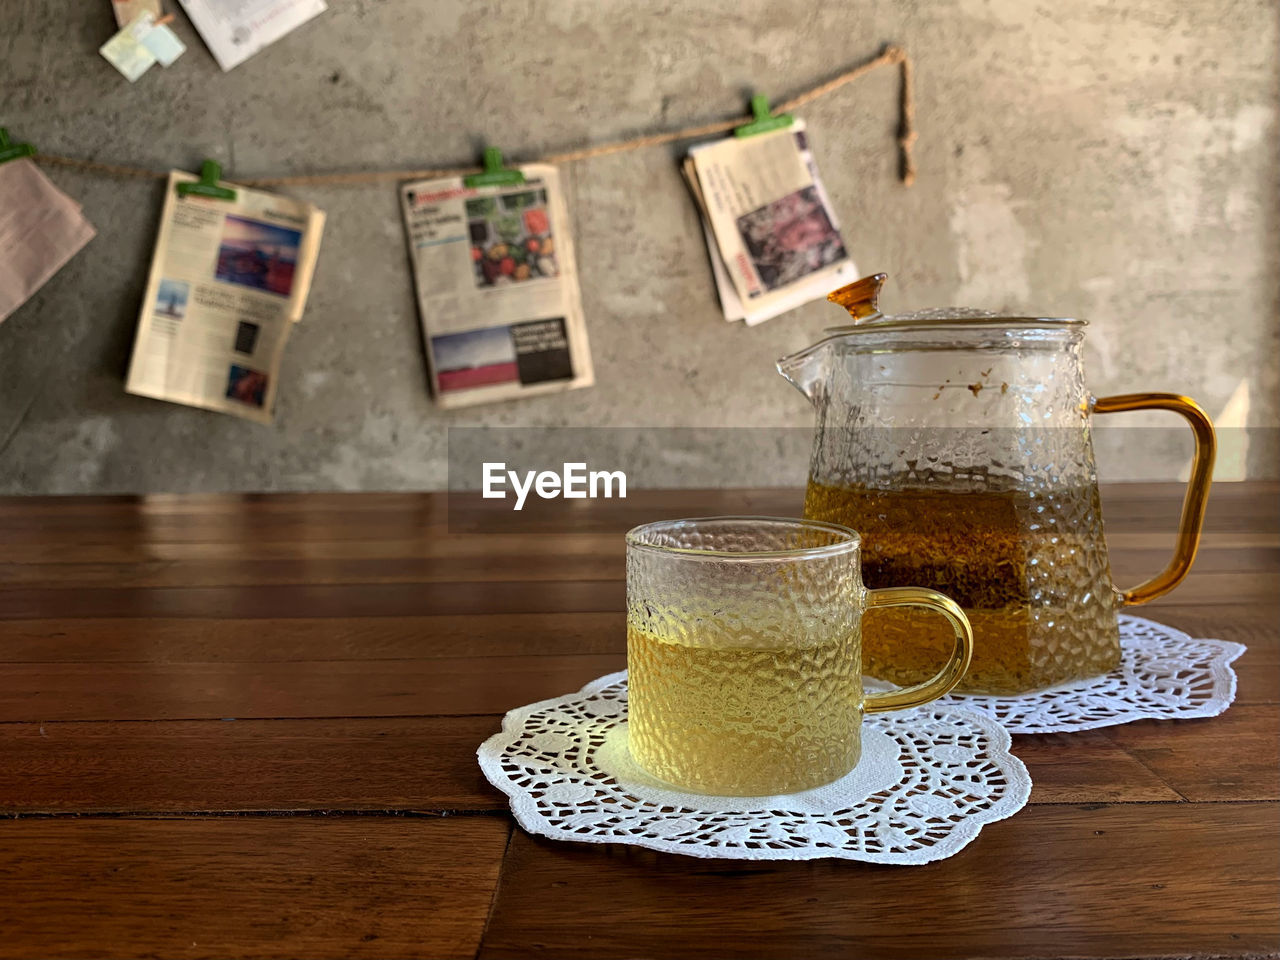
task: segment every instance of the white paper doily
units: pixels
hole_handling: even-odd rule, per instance
[[[1100,677],[1062,684],[1029,694],[1007,697],[992,697],[954,694],[940,701],[972,709],[1000,722],[1011,733],[1026,734],[1081,731],[1127,723],[1142,719],[1181,719],[1214,717],[1224,712],[1236,696],[1237,676],[1230,664],[1247,649],[1241,644],[1213,639],[1195,639],[1176,629],[1142,618],[1123,614],[1119,616],[1122,662],[1115,671]]]
[[[578,692],[516,709],[504,716],[503,729],[478,748],[479,764],[490,782],[509,796],[514,817],[526,831],[557,839],[602,843],[622,843],[699,857],[759,860],[792,860],[831,857],[889,864],[920,864],[949,857],[969,843],[986,823],[1007,818],[1026,804],[1032,783],[1024,765],[1009,753],[1010,736],[997,722],[956,704],[935,703],[913,710],[867,717],[862,728],[862,758],[852,773],[829,785],[789,795],[743,798],[685,794],[649,775],[633,762],[626,747],[626,671],[602,677]]]

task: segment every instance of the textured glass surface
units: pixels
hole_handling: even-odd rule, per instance
[[[629,745],[635,760],[658,778],[698,793],[745,796],[791,792],[827,783],[848,773],[858,761],[862,700],[858,622],[863,601],[856,540],[847,533],[793,520],[714,519],[650,525],[629,535],[627,553]]]
[[[959,307],[942,307],[940,308],[929,308],[903,314],[887,315],[867,320],[863,323],[885,323],[912,322],[926,320],[936,320],[940,321],[960,319],[995,319],[999,316],[991,311],[977,308]]]
[[[960,691],[1009,694],[1108,672],[1120,661],[1115,602],[1103,533],[1080,356],[1081,326],[1047,327],[1032,325],[935,326],[862,332],[830,340],[807,361],[822,367],[806,372],[818,415],[804,515],[847,525],[863,535],[863,576],[869,588],[905,585],[927,586],[950,595],[964,608],[974,630],[975,654]],[[863,628],[867,674],[900,683],[916,683],[935,673],[951,646],[951,634],[934,618],[912,609],[870,613]]]

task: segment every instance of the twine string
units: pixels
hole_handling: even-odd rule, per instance
[[[901,78],[900,119],[897,140],[900,156],[900,178],[907,187],[914,183],[916,172],[913,149],[916,141],[912,62],[903,48],[890,45],[879,55],[801,93],[774,108],[779,113],[792,112],[834,92],[849,83],[883,66],[899,65]],[[461,176],[479,172],[481,167],[465,167],[324,173],[252,178],[227,177],[235,182],[252,187],[272,187],[292,185],[349,185]],[[671,131],[621,139],[592,146],[547,155],[533,162],[562,165],[609,155],[727,132],[754,118],[738,118],[687,127]],[[43,165],[120,178],[167,179],[168,172],[139,167],[111,164],[79,158],[40,153],[33,158]]]

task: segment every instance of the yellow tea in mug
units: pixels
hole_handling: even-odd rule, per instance
[[[801,789],[826,783],[845,775],[858,761],[861,692],[857,624],[843,620],[829,635],[799,638],[784,646],[723,646],[724,626],[709,631],[715,645],[698,636],[660,635],[628,625],[630,747],[637,762],[657,777],[703,792],[728,795],[755,795]]]

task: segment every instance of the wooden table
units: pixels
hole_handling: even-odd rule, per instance
[[[548,842],[514,829],[504,798],[482,779],[473,754],[508,708],[569,691],[624,664],[622,530],[650,518],[732,512],[795,514],[797,491],[664,492],[580,506],[583,533],[555,536],[446,533],[446,498],[435,494],[0,499],[0,814],[0,915],[1,957],[1209,957],[1275,956],[1280,947],[1280,790],[1277,753],[1280,707],[1280,486],[1260,483],[1218,486],[1196,572],[1176,593],[1140,612],[1194,634],[1245,642],[1237,703],[1211,720],[1135,723],[1092,733],[1014,738],[1035,782],[1030,806],[949,860],[923,867],[878,867],[846,862],[760,863],[698,860],[628,848]],[[1144,578],[1167,558],[1181,487],[1112,487],[1104,493],[1114,568],[1122,585]]]

